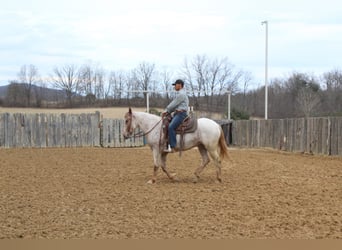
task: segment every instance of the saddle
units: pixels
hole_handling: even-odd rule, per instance
[[[188,115],[178,127],[176,130],[176,133],[179,134],[192,133],[196,131],[197,129],[197,119],[189,116]]]
[[[180,151],[179,149],[180,153],[184,147],[184,134],[188,133],[192,133],[196,131],[198,126],[198,122],[196,117],[193,117],[188,115],[183,121],[177,128],[175,133],[180,135]],[[163,128],[164,140],[166,143],[167,145],[168,141],[168,127],[172,119],[172,117],[169,113],[163,120]]]

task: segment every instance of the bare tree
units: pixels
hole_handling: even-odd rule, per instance
[[[82,66],[79,71],[79,93],[85,95],[86,97],[87,104],[93,104],[96,99],[105,99],[108,94],[108,87],[106,90],[105,83],[105,78],[106,74],[105,71],[100,65],[96,64],[89,63]]]
[[[23,65],[21,68],[19,73],[18,74],[18,83],[24,84],[25,96],[27,106],[30,106],[31,102],[32,93],[33,93],[32,89],[34,85],[39,83],[40,79],[38,72],[38,70],[34,65],[30,64],[31,65]]]
[[[78,91],[79,84],[80,80],[79,76],[79,72],[78,68],[74,65],[65,65],[61,68],[55,67],[53,71],[54,75],[52,77],[53,86],[64,91],[66,95],[69,107],[72,107],[72,98]]]
[[[195,109],[198,109],[199,105],[198,98],[199,100],[199,95],[196,95],[196,93],[198,94],[196,82],[194,78],[195,73],[194,75],[192,68],[192,67],[188,59],[185,56],[183,64],[182,73],[184,79],[188,85],[190,87],[186,87],[188,91],[190,91],[191,96],[192,94],[192,100],[193,98],[194,102]]]
[[[246,111],[247,109],[247,93],[249,85],[252,79],[252,75],[251,72],[244,72],[242,75],[242,81],[241,79],[243,86],[243,110]]]
[[[187,82],[189,82],[190,88],[191,93],[195,101],[195,105],[198,110],[199,103],[199,99],[204,97],[206,101],[207,108],[215,108],[216,105],[218,105],[218,101],[214,100],[214,96],[219,96],[229,90],[233,93],[237,91],[240,79],[242,75],[242,71],[235,71],[234,66],[230,63],[226,57],[219,59],[216,58],[212,59],[209,58],[205,55],[198,55],[193,58],[190,64],[187,58],[185,58],[182,71],[184,77]]]
[[[93,79],[95,86],[95,95],[97,99],[104,99],[105,97],[105,72],[103,68],[97,68],[94,75],[94,81]]]
[[[92,65],[90,64],[86,64],[82,66],[81,67],[79,71],[79,89],[80,93],[86,95],[86,96],[92,94],[94,95],[95,91],[95,87],[93,81],[94,73],[94,69]]]
[[[20,84],[15,81],[11,81],[9,85],[8,86],[6,95],[5,100],[6,105],[11,106],[24,106],[26,103],[25,99],[26,95],[26,90],[23,84]]]
[[[124,87],[126,79],[125,75],[123,71],[117,72],[112,71],[110,75],[109,82],[110,85],[112,85],[112,96],[116,99],[121,99],[122,95],[123,90],[124,92]]]
[[[133,70],[133,75],[137,90],[140,90],[144,92],[144,99],[146,103],[147,94],[146,91],[151,90],[151,85],[155,71],[155,65],[150,63],[144,62],[143,62],[139,64],[138,67]]]
[[[342,112],[342,71],[338,69],[334,69],[334,70],[324,73],[322,78],[323,84],[326,90],[325,95],[325,108],[328,113],[331,114]]]
[[[166,93],[166,97],[169,101],[169,98],[170,100],[169,93],[172,89],[172,80],[173,75],[169,70],[165,69],[161,72],[160,76],[163,86],[164,90]]]
[[[43,102],[44,98],[49,99],[45,96],[46,94],[46,83],[44,81],[40,81],[37,87],[34,88],[35,101],[36,107],[42,107]]]
[[[308,86],[300,89],[299,90],[296,100],[299,105],[298,107],[301,112],[302,110],[303,115],[306,117],[310,117],[313,113],[314,108],[320,103],[320,98],[317,92],[316,92],[311,88]]]

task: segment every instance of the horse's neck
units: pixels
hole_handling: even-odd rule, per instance
[[[133,114],[136,118],[137,123],[142,131],[145,132],[146,132],[151,129],[158,123],[161,118],[155,115],[149,114],[150,113],[138,112],[134,112]]]

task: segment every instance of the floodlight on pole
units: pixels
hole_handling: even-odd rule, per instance
[[[266,28],[265,37],[265,120],[269,119],[268,118],[268,21],[264,21],[260,24],[265,24]]]

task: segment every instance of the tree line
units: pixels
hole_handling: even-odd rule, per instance
[[[166,68],[158,68],[154,63],[142,62],[136,67],[130,70],[106,70],[98,64],[89,63],[79,66],[72,64],[67,64],[53,68],[50,77],[43,79],[40,75],[37,67],[33,65],[23,65],[20,69],[16,79],[10,81],[5,98],[0,99],[0,105],[6,106],[37,107],[59,107],[63,108],[82,107],[137,106],[145,106],[148,94],[151,107],[164,108],[172,98],[172,82],[177,78],[182,78],[186,83],[186,88],[190,98],[190,104],[197,110],[227,114],[227,93],[231,92],[232,119],[247,119],[251,117],[264,117],[264,110],[265,90],[262,83],[258,88],[250,89],[257,84],[250,73],[236,68],[226,57],[220,58],[211,58],[205,55],[197,55],[191,58],[185,58],[179,69],[172,71]],[[317,77],[312,74],[297,72],[290,73],[287,77],[271,79],[268,89],[268,118],[281,118],[313,116],[342,115],[342,70],[334,69]]]

